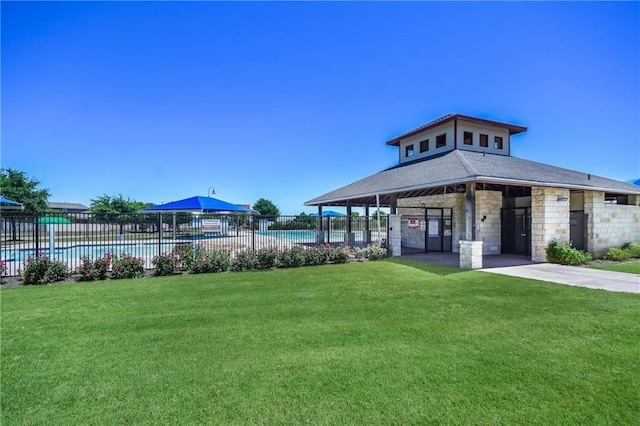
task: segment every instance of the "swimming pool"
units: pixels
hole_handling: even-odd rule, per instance
[[[283,239],[287,239],[299,242],[315,243],[316,239],[316,230],[269,230],[271,231],[260,232],[256,232],[256,235],[260,235]],[[343,242],[345,233],[344,231],[331,231],[329,237],[329,242]],[[361,240],[362,238],[362,232],[356,232],[356,239]],[[327,236],[327,231],[325,231],[325,240]]]
[[[159,247],[157,242],[155,243],[139,243],[117,244],[85,245],[77,245],[66,247],[55,248],[51,256],[49,248],[39,249],[40,253],[50,257],[54,260],[65,261],[86,257],[93,259],[104,256],[109,253],[115,256],[120,256],[125,253],[136,257],[151,258],[159,254]],[[4,261],[13,261],[24,262],[30,257],[35,257],[36,253],[36,249],[22,249],[4,250],[3,248],[1,256]],[[167,253],[173,250],[175,243],[162,243],[160,249],[160,253]]]

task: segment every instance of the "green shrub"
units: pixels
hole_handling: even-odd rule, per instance
[[[256,270],[258,267],[258,257],[256,251],[252,249],[247,249],[236,253],[236,257],[231,260],[229,268],[230,271],[235,271],[235,272]]]
[[[604,258],[608,260],[618,261],[622,261],[627,260],[633,257],[632,253],[629,249],[619,248],[610,248]]]
[[[205,273],[211,273],[224,272],[229,270],[231,253],[227,250],[211,250],[206,252],[200,248],[195,250],[192,261],[190,263],[189,272],[194,274]]]
[[[123,279],[140,278],[145,276],[144,264],[144,260],[127,254],[122,254],[122,256],[113,259],[112,274],[112,279]]]
[[[80,275],[78,279],[79,281],[83,281],[106,280],[112,259],[112,255],[108,253],[103,257],[98,258],[92,261],[87,257],[83,257],[81,260],[81,265],[76,269],[76,273]]]
[[[0,284],[5,284],[6,282],[6,278],[7,269],[6,265],[4,261],[0,260]]]
[[[267,248],[262,248],[256,251],[256,269],[270,269],[276,266],[278,258],[279,252],[277,248],[273,247]]]
[[[172,275],[180,272],[180,268],[181,264],[179,256],[173,253],[165,253],[153,257],[152,262],[155,270],[153,275],[159,276],[163,276]]]
[[[632,243],[626,243],[622,248],[630,252],[632,258],[640,258],[640,244],[631,242]]]
[[[328,262],[329,251],[332,246],[325,245],[321,246],[316,246],[305,249],[305,265],[311,266],[318,265],[322,265]]]
[[[328,257],[328,262],[338,264],[349,262],[348,261],[350,257],[350,253],[349,249],[343,246],[339,246],[337,247],[331,247]]]
[[[54,261],[45,256],[33,258],[28,258],[24,265],[24,270],[21,275],[21,278],[25,284],[44,284],[62,281],[70,276],[70,272],[66,264],[60,261]]]
[[[584,263],[593,259],[590,254],[577,249],[572,246],[571,243],[555,241],[554,239],[546,249],[547,261],[551,263],[556,263],[568,265],[578,265]]]
[[[378,245],[370,245],[365,250],[365,257],[370,260],[373,261],[385,258],[388,256],[388,252],[386,248]]]
[[[279,252],[278,261],[278,268],[287,268],[304,266],[307,262],[306,249],[301,246],[294,246],[290,248],[285,248]]]

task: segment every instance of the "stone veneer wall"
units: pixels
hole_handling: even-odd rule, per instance
[[[476,241],[483,241],[482,250],[483,254],[488,255],[501,253],[501,221],[502,193],[498,191],[476,190],[476,205],[475,212],[476,234]]]
[[[460,251],[459,264],[461,268],[468,269],[481,269],[483,266],[483,241],[460,241]]]
[[[604,193],[597,191],[584,191],[584,212],[588,215],[587,250],[596,257],[603,257],[610,247],[619,247],[628,242],[640,242],[640,207],[636,205],[605,205],[604,200]],[[630,195],[630,201],[637,205],[637,197]]]
[[[465,235],[465,193],[449,193],[427,196],[399,199],[397,201],[398,214],[403,216],[412,215],[419,217],[423,220],[424,216],[424,209],[420,206],[423,204],[428,208],[452,208],[453,221],[452,222],[452,252],[459,252],[459,240],[464,239]],[[419,237],[424,248],[424,231],[416,230],[413,235],[409,232],[405,232],[403,243],[408,247],[420,248],[417,240]]]
[[[563,241],[569,241],[570,235],[570,205],[569,201],[570,193],[569,189],[532,186],[531,217],[531,230],[532,260],[537,261],[546,261],[546,254],[545,250],[549,243],[554,240]],[[558,201],[558,197],[566,197],[567,201]]]

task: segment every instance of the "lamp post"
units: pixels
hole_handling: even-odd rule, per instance
[[[214,187],[209,187],[208,190],[208,197],[212,197],[210,196],[216,193]]]

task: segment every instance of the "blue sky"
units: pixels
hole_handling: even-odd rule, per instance
[[[639,3],[381,2],[281,2],[277,3],[159,2],[1,2],[2,167],[12,167],[40,180],[52,193],[50,200],[85,203],[102,194],[122,195],[139,201],[161,203],[206,193],[212,185],[218,198],[235,203],[252,203],[262,197],[272,200],[285,215],[316,211],[302,204],[307,200],[396,164],[397,148],[387,147],[384,141],[444,114],[455,112],[528,126],[530,131],[514,137],[511,155],[625,181],[640,176],[640,7]]]

